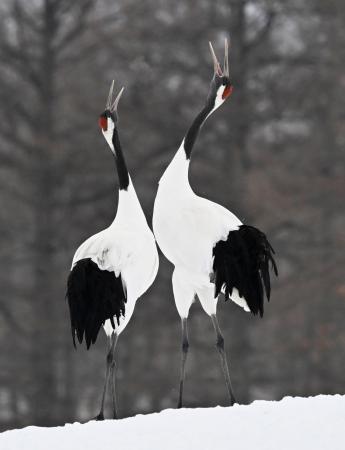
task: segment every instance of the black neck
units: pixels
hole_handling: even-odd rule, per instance
[[[192,149],[197,138],[200,130],[207,117],[212,110],[214,106],[214,99],[208,99],[208,100],[205,106],[196,117],[194,120],[185,137],[184,143],[184,147],[187,159],[191,158]]]
[[[124,156],[122,150],[118,132],[115,127],[112,140],[115,152],[115,158],[116,164],[119,180],[119,190],[127,190],[129,183],[129,176]]]

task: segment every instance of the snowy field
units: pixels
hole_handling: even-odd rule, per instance
[[[287,397],[278,402],[257,401],[248,406],[235,405],[231,408],[223,408],[168,410],[158,413],[138,416],[117,421],[91,422],[84,424],[77,423],[55,428],[28,427],[24,429],[8,431],[0,434],[0,450],[93,450],[97,449],[108,450],[170,450],[287,450],[345,450],[345,396],[321,396],[306,398],[295,398]]]

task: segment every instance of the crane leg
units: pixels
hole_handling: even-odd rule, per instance
[[[179,395],[178,408],[182,408],[183,402],[183,390],[184,386],[185,370],[185,365],[186,363],[189,346],[188,336],[187,323],[187,318],[182,318],[181,320],[182,332],[182,344],[181,363],[180,378]]]
[[[230,399],[230,405],[232,406],[236,401],[233,390],[230,378],[229,370],[225,351],[224,340],[223,336],[221,332],[217,318],[214,313],[211,317],[212,321],[215,331],[217,340],[216,342],[216,346],[220,356],[222,369]]]
[[[118,418],[117,409],[116,388],[116,368],[115,351],[118,335],[114,333],[112,336],[112,343],[111,350],[112,354],[111,371],[111,379],[112,399],[113,415],[113,419],[117,419]]]
[[[102,396],[101,402],[101,406],[99,414],[95,417],[95,420],[104,420],[104,408],[107,389],[109,381],[109,379],[111,371],[111,366],[113,358],[113,346],[115,346],[116,342],[116,340],[114,344],[113,336],[115,336],[113,334],[110,338],[109,343],[110,343],[109,348],[106,359],[106,372],[105,379]]]

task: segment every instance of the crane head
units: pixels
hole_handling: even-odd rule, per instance
[[[113,151],[113,146],[112,141],[114,129],[116,128],[118,119],[117,110],[118,105],[119,101],[124,89],[123,86],[118,94],[115,99],[113,99],[114,79],[111,84],[110,90],[109,92],[105,110],[100,115],[98,121],[100,127],[104,136]]]
[[[215,107],[219,106],[231,95],[233,90],[233,86],[230,79],[229,70],[228,42],[225,38],[224,60],[223,69],[222,69],[214,51],[210,41],[209,44],[214,66],[214,74],[213,78],[211,82],[210,91],[209,97],[215,102]]]

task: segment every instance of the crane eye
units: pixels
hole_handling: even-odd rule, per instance
[[[107,131],[107,117],[103,116],[100,116],[98,121],[99,123],[100,128],[104,131]]]
[[[229,95],[230,96],[233,90],[233,86],[230,84],[226,86],[224,90],[222,95],[222,99],[226,99]]]

